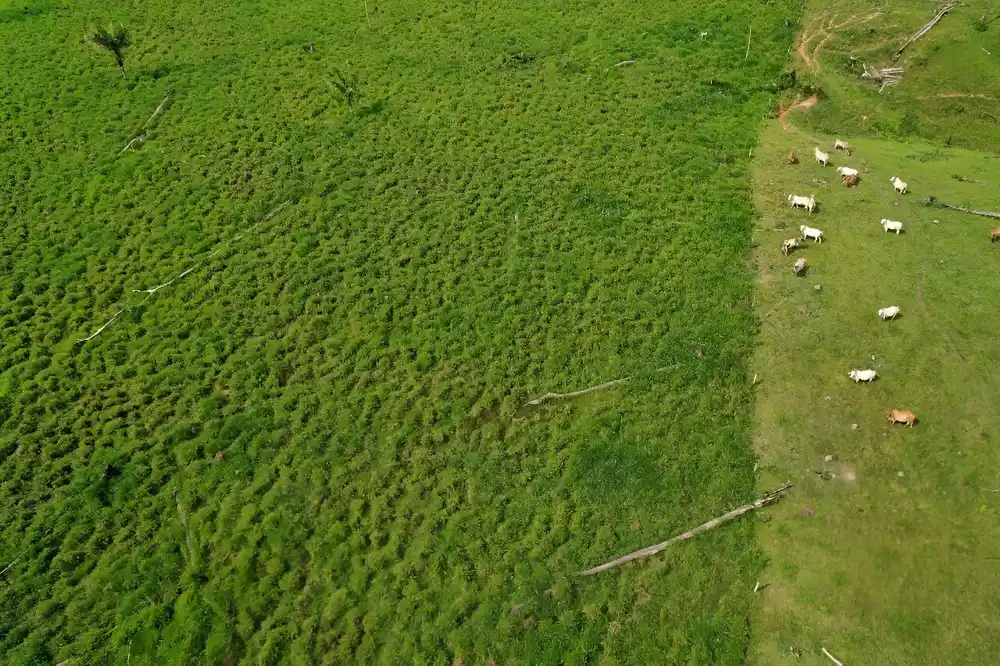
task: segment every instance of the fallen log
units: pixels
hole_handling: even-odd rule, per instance
[[[774,491],[758,499],[752,503],[742,506],[705,523],[689,531],[663,542],[634,552],[593,568],[579,572],[579,575],[589,576],[609,570],[623,564],[659,553],[670,546],[698,535],[745,514],[777,501],[793,487],[791,483],[787,483]]]
[[[924,200],[925,205],[962,212],[979,216],[987,217],[996,219],[1000,219],[1000,212],[970,209],[966,207],[949,204],[937,201],[936,197],[931,196]]]
[[[892,59],[896,60],[909,45],[918,40],[928,33],[939,21],[953,9],[960,5],[960,2],[951,2],[938,11],[934,18],[909,39],[893,54]]]
[[[131,141],[120,151],[119,155],[131,149],[135,143],[144,141],[147,135],[149,127],[153,121],[162,111],[169,98],[169,92],[157,107],[150,117]]]

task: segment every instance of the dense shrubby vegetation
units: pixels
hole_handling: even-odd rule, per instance
[[[550,2],[526,10],[520,3],[369,2],[371,28],[361,7],[301,0],[269,6],[213,2],[122,5],[40,3],[0,10],[0,61],[7,73],[0,98],[0,214],[4,224],[0,328],[0,563],[14,563],[0,581],[0,660],[9,664],[50,663],[73,656],[87,663],[307,662],[407,663],[596,661],[602,656],[637,663],[740,663],[746,646],[749,591],[760,563],[751,523],[736,524],[640,569],[578,582],[572,571],[685,528],[753,495],[746,365],[752,346],[751,282],[744,261],[752,221],[747,160],[795,31],[795,2]],[[133,41],[127,82],[79,38],[84,28],[110,19],[129,25]],[[629,374],[637,379],[619,390],[526,412],[519,405],[547,390],[572,390]],[[169,91],[171,100],[136,149],[118,155]],[[348,109],[329,84],[336,69],[361,87]],[[77,345],[120,310],[121,315],[96,338]],[[752,20],[751,58],[743,54]]]

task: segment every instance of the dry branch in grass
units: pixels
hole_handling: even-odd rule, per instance
[[[148,295],[136,306],[130,306],[120,309],[115,315],[88,337],[77,340],[75,344],[80,344],[86,342],[95,338],[116,320],[121,314],[134,308],[142,305],[157,292],[161,289],[184,277],[202,265],[202,261],[186,270],[167,282],[151,288],[145,289],[133,289],[131,293],[144,293]],[[289,199],[279,205],[260,221],[253,225],[250,229],[251,231],[261,224],[271,219],[279,212],[292,203]],[[208,255],[209,259],[221,250],[222,245]],[[232,238],[233,241],[238,240],[243,237],[243,231]]]
[[[966,207],[949,204],[937,201],[936,197],[931,196],[924,201],[925,205],[962,212],[979,216],[1000,219],[1000,212],[970,209]]]
[[[579,572],[579,575],[592,575],[606,571],[629,562],[656,554],[677,543],[686,540],[715,528],[740,516],[777,501],[793,487],[791,483],[787,483],[774,491],[758,499],[752,503],[744,505],[705,523],[689,531],[663,542],[634,552],[593,568]]]
[[[843,663],[836,658],[829,652],[827,651],[825,647],[821,647],[822,652],[831,660],[838,666],[844,666]]]
[[[861,78],[881,84],[879,91],[880,95],[886,87],[898,85],[902,81],[904,70],[902,67],[893,67],[876,69],[864,62]]]
[[[622,61],[611,66],[604,70],[606,72],[610,71],[611,69],[634,64],[638,61],[634,60],[625,60],[627,61]]]
[[[198,265],[190,268],[180,274],[167,282],[152,288],[146,289],[133,289],[131,293],[146,293],[151,295],[155,293],[159,290],[186,276],[198,267]]]
[[[89,336],[85,338],[77,340],[75,344],[80,344],[89,341],[96,337],[120,316],[124,312],[130,308],[122,308],[113,317]]]
[[[564,399],[576,397],[608,388],[630,381],[633,377],[625,377],[587,388],[579,391],[568,393],[548,393],[540,397],[525,403],[524,406],[532,406],[541,404],[549,400]]]
[[[8,570],[12,568],[14,564],[22,558],[28,551],[28,549],[26,549],[13,560],[0,572],[0,576],[4,575]]]
[[[629,376],[607,382],[578,391],[567,393],[555,393],[551,392],[526,403],[521,407],[535,406],[550,400],[566,399],[572,398],[613,387],[617,385],[631,381],[633,377]],[[671,366],[664,366],[655,370],[654,372],[663,372]]]
[[[934,18],[910,38],[893,54],[892,59],[896,60],[909,45],[926,35],[939,21],[953,9],[960,5],[960,2],[951,2],[938,11]]]
[[[119,155],[120,155],[132,148],[135,143],[144,141],[146,137],[148,128],[155,118],[159,115],[169,98],[169,92],[163,99],[156,109],[133,139],[120,151]]]

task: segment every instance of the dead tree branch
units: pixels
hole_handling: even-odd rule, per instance
[[[91,340],[96,337],[120,316],[124,312],[130,308],[122,308],[113,317],[89,336],[85,338],[77,340],[76,344],[84,343]]]
[[[822,652],[831,660],[838,666],[844,666],[843,663],[836,658],[829,652],[827,651],[825,647],[821,647]]]
[[[934,18],[910,38],[893,54],[892,59],[897,60],[904,50],[911,44],[924,36],[946,15],[953,9],[958,6],[961,2],[951,2],[938,11]]]
[[[153,113],[132,140],[120,151],[119,156],[133,147],[136,142],[142,142],[146,137],[148,129],[153,120],[159,115],[169,98],[169,92],[157,107]]]
[[[958,211],[979,216],[987,217],[996,219],[1000,219],[1000,212],[970,209],[966,207],[949,204],[937,201],[935,197],[932,196],[925,199],[924,204],[928,206],[934,206],[940,208]]]
[[[634,64],[638,61],[634,60],[628,60],[626,61],[622,61],[611,66],[604,70],[606,72],[610,71],[611,69]]]
[[[870,80],[877,84],[881,84],[879,91],[880,95],[885,88],[897,85],[902,81],[904,70],[902,67],[897,67],[881,68],[877,69],[863,62],[863,72],[860,78]]]
[[[715,528],[740,516],[777,501],[793,487],[791,483],[786,483],[781,487],[749,504],[742,506],[705,523],[689,531],[663,542],[634,552],[593,568],[582,571],[579,575],[592,575],[606,571],[629,562],[656,554],[677,543],[686,540]]]
[[[131,293],[146,293],[151,295],[155,293],[159,290],[170,285],[174,282],[186,276],[198,267],[197,265],[188,269],[169,281],[155,287],[147,289],[133,289]]]
[[[522,406],[533,406],[541,404],[549,400],[566,399],[575,397],[602,390],[630,381],[633,377],[626,377],[607,382],[578,391],[569,393],[548,393],[540,397],[526,403]]]
[[[10,569],[29,551],[30,549],[26,549],[21,553],[13,560],[0,572],[0,576],[2,576]]]

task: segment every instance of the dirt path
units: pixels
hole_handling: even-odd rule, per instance
[[[826,16],[825,11],[817,20],[802,29],[796,41],[796,51],[808,70],[815,73],[820,71],[821,67],[818,57],[821,48],[840,31],[848,27],[865,23],[881,16],[883,12],[875,12],[863,17],[853,15],[840,23],[835,24],[836,16],[832,17],[826,25],[822,24]],[[816,38],[821,36],[823,37],[810,53],[809,43]]]
[[[819,101],[817,95],[813,95],[808,98],[797,100],[787,107],[779,107],[778,112],[778,119],[783,129],[787,131],[791,129],[790,125],[787,121],[787,116],[790,111],[800,108],[805,109],[809,109]]]

